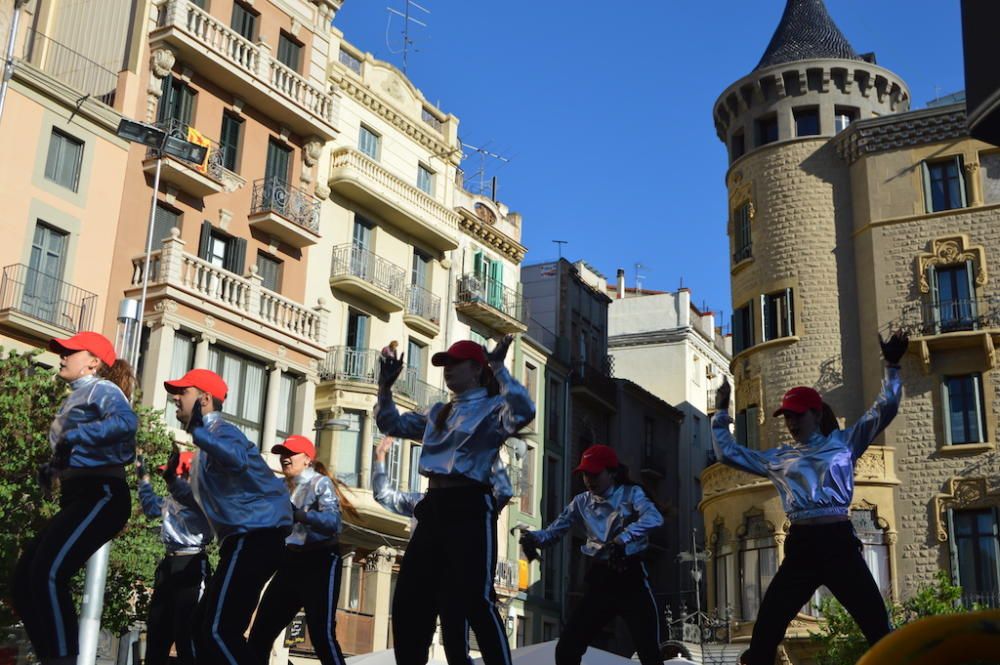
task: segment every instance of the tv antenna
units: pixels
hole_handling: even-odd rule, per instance
[[[635,285],[637,296],[642,290],[642,280],[645,279],[645,275],[641,273],[643,269],[649,267],[637,262],[634,264],[635,274]]]
[[[487,190],[486,177],[486,167],[487,159],[494,159],[501,163],[501,166],[510,163],[510,159],[488,149],[489,142],[480,147],[478,147],[462,142],[462,147],[470,150],[479,155],[479,167],[475,173],[463,183],[466,189],[473,191],[481,195],[486,195]],[[493,201],[497,201],[497,179],[495,175],[490,180],[490,185],[489,190]],[[473,187],[468,186],[471,180]]]
[[[410,8],[412,6],[430,16],[430,10],[418,4],[412,0],[404,0],[404,11],[400,11],[391,7],[385,7],[389,15],[386,28],[386,45],[389,51],[394,54],[402,53],[402,71],[406,74],[408,62],[408,54],[410,46],[414,43],[410,36],[410,22],[414,23],[422,27],[428,27],[426,23],[411,16]],[[393,50],[389,42],[389,30],[393,15],[400,16],[403,20],[403,45],[401,50]]]
[[[557,244],[558,250],[558,256],[561,261],[562,258],[562,251],[563,245],[568,244],[569,241],[561,240],[552,240],[553,244]]]

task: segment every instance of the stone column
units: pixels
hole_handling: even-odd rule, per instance
[[[890,579],[890,588],[891,600],[896,602],[900,601],[899,591],[898,568],[896,564],[896,557],[898,534],[895,530],[886,531],[887,555]]]
[[[167,393],[163,385],[163,381],[178,378],[170,375],[175,333],[178,328],[177,324],[161,321],[151,327],[145,359],[142,386],[145,405],[160,409],[167,408]],[[171,301],[163,301],[159,304],[165,310],[169,309],[168,302],[175,310],[176,304]]]
[[[294,432],[309,436],[314,432],[315,423],[318,418],[315,407],[315,399],[316,389],[319,379],[315,376],[307,376],[297,388],[296,401],[297,408],[293,420]],[[318,447],[319,434],[316,433],[316,443]]]
[[[194,367],[197,368],[208,369],[209,361],[209,346],[213,340],[207,334],[202,333],[195,346]]]
[[[361,455],[360,464],[360,480],[359,484],[362,489],[371,490],[371,471],[373,452],[373,433],[374,419],[372,413],[367,413],[362,421],[361,442],[359,453]]]
[[[983,198],[982,185],[979,173],[980,164],[977,162],[969,162],[964,165],[968,200],[967,202],[970,207],[983,205]]]
[[[395,556],[395,550],[387,547],[381,547],[370,555],[378,557],[376,566],[375,579],[375,601],[373,631],[373,652],[388,648],[389,617],[391,610],[391,599],[390,595],[392,566]]]

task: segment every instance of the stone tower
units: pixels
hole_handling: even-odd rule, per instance
[[[759,63],[751,72],[728,87],[714,104],[714,119],[718,136],[727,146],[731,164],[727,176],[733,310],[735,401],[738,434],[752,446],[767,448],[788,437],[780,420],[770,416],[785,390],[796,385],[810,385],[820,390],[839,416],[852,420],[861,413],[860,367],[844,366],[840,358],[858,358],[859,343],[872,344],[873,340],[859,340],[856,307],[857,282],[853,256],[850,181],[846,164],[837,155],[831,138],[854,121],[905,111],[909,108],[909,92],[902,79],[876,64],[874,55],[858,55],[830,17],[822,0],[788,0],[779,24]]]

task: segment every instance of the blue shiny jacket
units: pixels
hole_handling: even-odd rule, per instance
[[[161,540],[168,552],[194,553],[202,551],[212,539],[212,531],[205,515],[192,499],[186,482],[182,479],[177,479],[169,485],[170,492],[165,498],[157,495],[148,481],[140,481],[138,491],[142,508],[145,515],[152,518],[162,517]]]
[[[294,485],[291,494],[291,501],[297,508],[305,511],[305,523],[296,522],[291,533],[286,539],[286,545],[315,547],[320,544],[336,545],[342,526],[341,510],[338,497],[331,479],[317,472],[312,467],[308,467],[293,479]]]
[[[221,542],[229,536],[267,528],[283,528],[290,533],[292,525],[292,512],[289,493],[283,481],[276,477],[259,452],[258,448],[248,440],[238,428],[224,420],[219,412],[210,412],[204,416],[202,426],[196,427],[192,433],[193,442],[200,450],[193,461],[190,477],[190,489]]]
[[[453,407],[442,430],[436,429],[435,418],[445,403],[436,403],[426,414],[415,412],[400,414],[390,395],[381,395],[376,409],[376,421],[381,433],[423,442],[418,471],[423,475],[462,476],[485,485],[490,485],[493,466],[498,457],[499,449],[506,439],[512,436],[535,418],[535,407],[526,389],[513,379],[504,366],[498,363],[492,367],[500,388],[500,394],[489,397],[485,388],[475,388],[453,398]]]
[[[70,384],[71,392],[63,402],[49,429],[49,443],[54,453],[59,441],[64,441],[71,446],[68,467],[73,468],[88,468],[108,466],[121,466],[131,463],[135,456],[135,438],[139,420],[121,389],[112,382],[94,375],[78,378]]]
[[[720,462],[753,474],[769,478],[777,489],[787,516],[791,522],[819,517],[848,516],[854,489],[854,463],[895,417],[900,403],[902,386],[898,368],[889,367],[886,372],[881,392],[873,406],[849,429],[835,431],[824,437],[818,430],[802,445],[786,445],[763,451],[752,450],[738,443],[729,430],[731,419],[726,411],[720,411],[713,417],[712,428],[715,452]]]
[[[390,486],[384,462],[377,461],[373,464],[371,482],[374,499],[381,505],[388,510],[400,515],[412,517],[417,503],[424,497],[424,492],[403,492]],[[513,496],[513,490],[509,475],[503,463],[498,459],[494,465],[491,482],[494,497],[497,504],[497,512],[503,509]]]
[[[586,491],[576,495],[562,512],[547,528],[531,532],[543,547],[554,543],[566,533],[575,523],[584,526],[587,539],[581,547],[581,553],[596,559],[607,559],[606,546],[616,540],[624,544],[626,556],[637,554],[648,548],[648,532],[664,524],[662,515],[640,486],[623,484],[610,487],[603,496]]]

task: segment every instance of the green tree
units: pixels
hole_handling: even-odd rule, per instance
[[[826,597],[820,604],[820,611],[823,617],[819,632],[811,635],[812,642],[819,647],[817,665],[853,665],[868,649],[867,641],[854,620],[842,605],[832,597]],[[962,592],[961,587],[952,584],[947,573],[939,571],[933,583],[920,586],[914,595],[902,603],[888,603],[887,607],[892,625],[898,627],[924,617],[970,611],[960,603]]]
[[[68,388],[51,372],[36,365],[35,354],[12,351],[4,358],[0,358],[0,441],[3,445],[4,461],[0,468],[0,616],[0,626],[10,626],[18,620],[10,604],[9,575],[22,549],[58,509],[58,495],[51,501],[44,497],[37,482],[36,469],[50,458],[50,449],[47,436],[50,424]],[[137,620],[145,617],[156,566],[163,554],[163,548],[159,541],[159,521],[142,516],[135,487],[134,473],[129,473],[129,482],[133,489],[133,516],[125,528],[112,542],[102,621],[104,627],[119,633]],[[136,446],[145,453],[149,469],[163,463],[169,453],[172,439],[164,424],[161,412],[140,406],[135,408],[140,420]],[[79,602],[83,579],[82,571],[73,581]],[[154,476],[154,488],[161,494],[166,491],[164,481]]]

